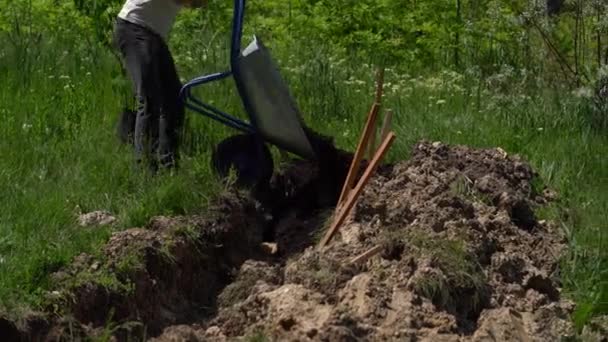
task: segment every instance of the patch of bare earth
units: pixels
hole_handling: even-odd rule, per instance
[[[61,308],[59,318],[51,316],[37,336],[64,336],[69,332],[89,336],[102,334],[109,318],[120,324],[113,334],[118,341],[132,336],[145,336],[155,341],[229,341],[241,339],[299,341],[550,341],[574,334],[569,318],[574,306],[562,298],[557,263],[565,248],[565,241],[553,223],[536,220],[533,209],[548,200],[532,188],[535,173],[526,162],[499,149],[479,149],[424,142],[415,145],[410,160],[381,168],[371,180],[349,218],[323,253],[314,246],[328,213],[328,203],[335,202],[340,187],[334,185],[329,193],[322,191],[327,180],[314,165],[300,163],[276,175],[273,182],[274,202],[262,210],[249,197],[227,196],[206,217],[158,218],[145,227],[115,234],[104,249],[104,265],[91,256],[81,256],[71,267],[56,274],[57,290],[49,294]],[[99,270],[110,270],[128,289],[114,288],[89,277]],[[270,236],[278,243],[278,254],[265,255],[259,247],[263,235]],[[351,259],[379,245],[381,252],[362,263],[350,264]],[[337,166],[337,180],[342,182],[349,163],[346,157]],[[76,325],[63,322],[71,316]]]

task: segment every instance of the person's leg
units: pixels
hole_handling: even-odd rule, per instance
[[[136,25],[119,20],[116,27],[117,45],[122,54],[124,65],[131,79],[137,100],[137,110],[135,122],[135,130],[133,140],[135,151],[135,158],[138,163],[147,162],[153,172],[156,168],[156,161],[154,157],[154,152],[158,138],[158,118],[160,111],[159,92],[159,81],[157,73],[155,38],[149,31]]]
[[[159,159],[161,164],[166,167],[173,167],[177,166],[179,155],[178,150],[184,122],[184,118],[185,112],[183,103],[179,96],[182,85],[177,72],[174,61],[168,48],[165,42],[161,40],[159,48],[158,60],[160,68],[159,72],[160,82],[162,89],[162,109],[160,114],[159,127]]]
[[[130,145],[133,144],[133,140],[135,125],[136,111],[129,108],[124,108],[122,112],[119,113],[118,117],[118,121],[116,127],[116,132],[119,139],[121,143]]]
[[[132,86],[130,87],[125,84],[123,87],[122,83],[118,88],[119,93],[122,94],[124,101],[122,106],[122,110],[118,113],[115,131],[117,137],[122,144],[132,144],[135,120],[135,113],[133,100],[135,99],[133,95]],[[124,56],[120,48],[120,42],[123,32],[117,20],[114,25],[113,35],[111,45],[112,49],[111,53],[116,59],[121,67],[121,74],[125,79],[129,79],[126,68],[124,66]]]

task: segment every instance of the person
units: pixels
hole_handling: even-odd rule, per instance
[[[116,19],[114,30],[114,44],[120,54],[123,66],[129,76],[135,94],[137,106],[134,120],[120,119],[124,122],[134,121],[133,136],[132,140],[135,152],[135,159],[138,164],[147,163],[150,170],[154,172],[160,168],[172,168],[177,167],[179,138],[184,120],[184,107],[179,95],[182,85],[177,73],[174,61],[167,45],[167,39],[176,17],[182,7],[199,8],[207,5],[207,0],[126,0]]]

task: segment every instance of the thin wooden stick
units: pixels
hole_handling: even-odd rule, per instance
[[[384,118],[383,124],[381,130],[380,137],[381,141],[384,140],[390,130],[392,125],[393,111],[390,109],[388,109]]]
[[[329,241],[337,231],[346,218],[368,181],[393,142],[395,138],[394,132],[390,132],[379,148],[354,189],[349,193],[348,197],[345,201],[344,205],[338,208],[338,212],[332,224],[319,245],[320,249],[326,246]]]
[[[380,253],[383,249],[382,245],[377,245],[369,250],[357,256],[350,260],[349,264],[353,264],[366,262],[368,260],[372,257]]]
[[[378,104],[374,104],[368,114],[367,121],[362,132],[359,143],[351,164],[347,177],[343,186],[342,191],[337,204],[340,206],[348,195],[352,188],[356,177],[359,171],[360,163],[366,149],[372,129],[375,125],[379,108]]]

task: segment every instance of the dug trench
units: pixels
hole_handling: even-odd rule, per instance
[[[330,148],[331,156],[321,164],[295,160],[272,177],[269,200],[261,203],[245,192],[233,189],[226,192],[201,216],[175,217],[155,217],[147,226],[114,233],[99,255],[79,255],[70,266],[54,274],[43,314],[32,314],[16,323],[0,319],[0,334],[24,340],[58,340],[110,335],[119,340],[144,337],[158,341],[199,341],[264,340],[333,341],[381,340],[410,341],[547,341],[574,334],[569,318],[574,306],[561,295],[558,262],[567,244],[554,223],[536,219],[535,210],[556,197],[554,193],[538,186],[537,176],[528,163],[499,149],[480,149],[426,142],[414,145],[409,160],[380,167],[364,191],[348,219],[325,251],[319,251],[315,246],[330,217],[352,158],[350,154]],[[351,259],[375,247],[380,253],[361,263],[351,263]],[[265,237],[277,243],[278,253],[267,253],[260,247]]]

